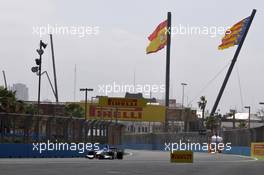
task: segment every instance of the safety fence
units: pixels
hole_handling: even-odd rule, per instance
[[[106,143],[111,144],[120,144],[124,126],[120,124],[114,122],[99,120],[87,120],[79,118],[60,117],[50,116],[25,115],[20,114],[0,113],[0,143],[28,143],[44,141],[63,142],[89,142],[93,143],[97,142],[102,144]]]

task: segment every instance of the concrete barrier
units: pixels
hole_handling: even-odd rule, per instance
[[[89,152],[86,150],[85,149],[84,153],[79,153],[79,151],[63,150],[56,150],[50,151],[46,150],[41,153],[39,151],[33,150],[33,147],[35,147],[31,144],[0,144],[0,158],[64,158],[79,157],[83,157]],[[102,147],[101,145],[100,148]]]

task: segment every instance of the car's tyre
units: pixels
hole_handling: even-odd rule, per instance
[[[123,159],[123,152],[117,152],[117,159]]]

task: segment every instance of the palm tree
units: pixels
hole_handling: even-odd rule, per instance
[[[25,113],[25,106],[24,102],[16,99],[15,94],[17,92],[8,90],[6,88],[0,87],[0,112],[13,113]]]
[[[200,99],[199,103],[198,101],[198,106],[202,111],[202,126],[204,126],[204,118],[205,110],[207,102],[206,98],[204,97],[206,96],[201,96]]]
[[[217,123],[218,123],[217,117],[211,116],[207,118],[205,124],[206,122],[206,128],[212,130],[210,131],[214,131],[217,127]]]
[[[246,128],[246,126],[247,126],[245,121],[243,120],[244,121],[239,121],[239,126],[237,126],[241,129]]]
[[[15,112],[16,110],[16,101],[15,92],[7,90],[6,88],[0,87],[0,112]]]

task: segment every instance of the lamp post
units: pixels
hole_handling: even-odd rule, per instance
[[[91,88],[81,88],[80,91],[85,91],[85,120],[87,120],[87,92],[89,91],[93,91],[93,89]]]
[[[187,83],[181,83],[182,87],[182,109],[184,106],[184,87],[187,86]]]
[[[41,74],[42,76],[41,72],[42,60],[42,56],[44,52],[44,50],[47,46],[48,45],[41,41],[40,39],[39,47],[40,48],[36,50],[39,56],[39,58],[35,59],[35,62],[37,66],[33,67],[32,70],[32,71],[39,72],[37,73],[38,77],[38,99],[37,114],[38,114],[37,121],[37,126],[36,135],[38,141],[39,139],[39,132],[40,116],[39,118],[40,110],[40,99],[41,83]]]
[[[41,75],[42,71],[41,73],[42,61],[42,56],[44,52],[45,51],[41,48],[44,48],[44,50],[47,46],[47,44],[43,43],[42,40],[40,40],[39,49],[36,50],[39,55],[39,58],[37,59],[35,59],[36,65],[38,65],[38,74],[39,78],[38,87],[38,114],[39,116],[40,108],[40,99],[41,83]]]
[[[182,87],[182,106],[181,113],[181,117],[184,118],[184,131],[187,132],[188,131],[187,126],[188,128],[188,120],[186,116],[183,115],[185,115],[184,104],[184,87],[188,84],[186,83],[181,83]]]
[[[259,102],[260,105],[264,105],[264,102]],[[262,119],[264,125],[264,116],[262,116]]]
[[[235,125],[235,121],[236,119],[235,118],[236,110],[232,109],[230,109],[230,114],[233,118],[232,122],[233,120],[233,128],[234,130],[236,126]]]
[[[248,128],[250,128],[250,119],[251,107],[249,106],[245,106],[244,108],[248,109],[248,116],[249,114],[248,121]]]

